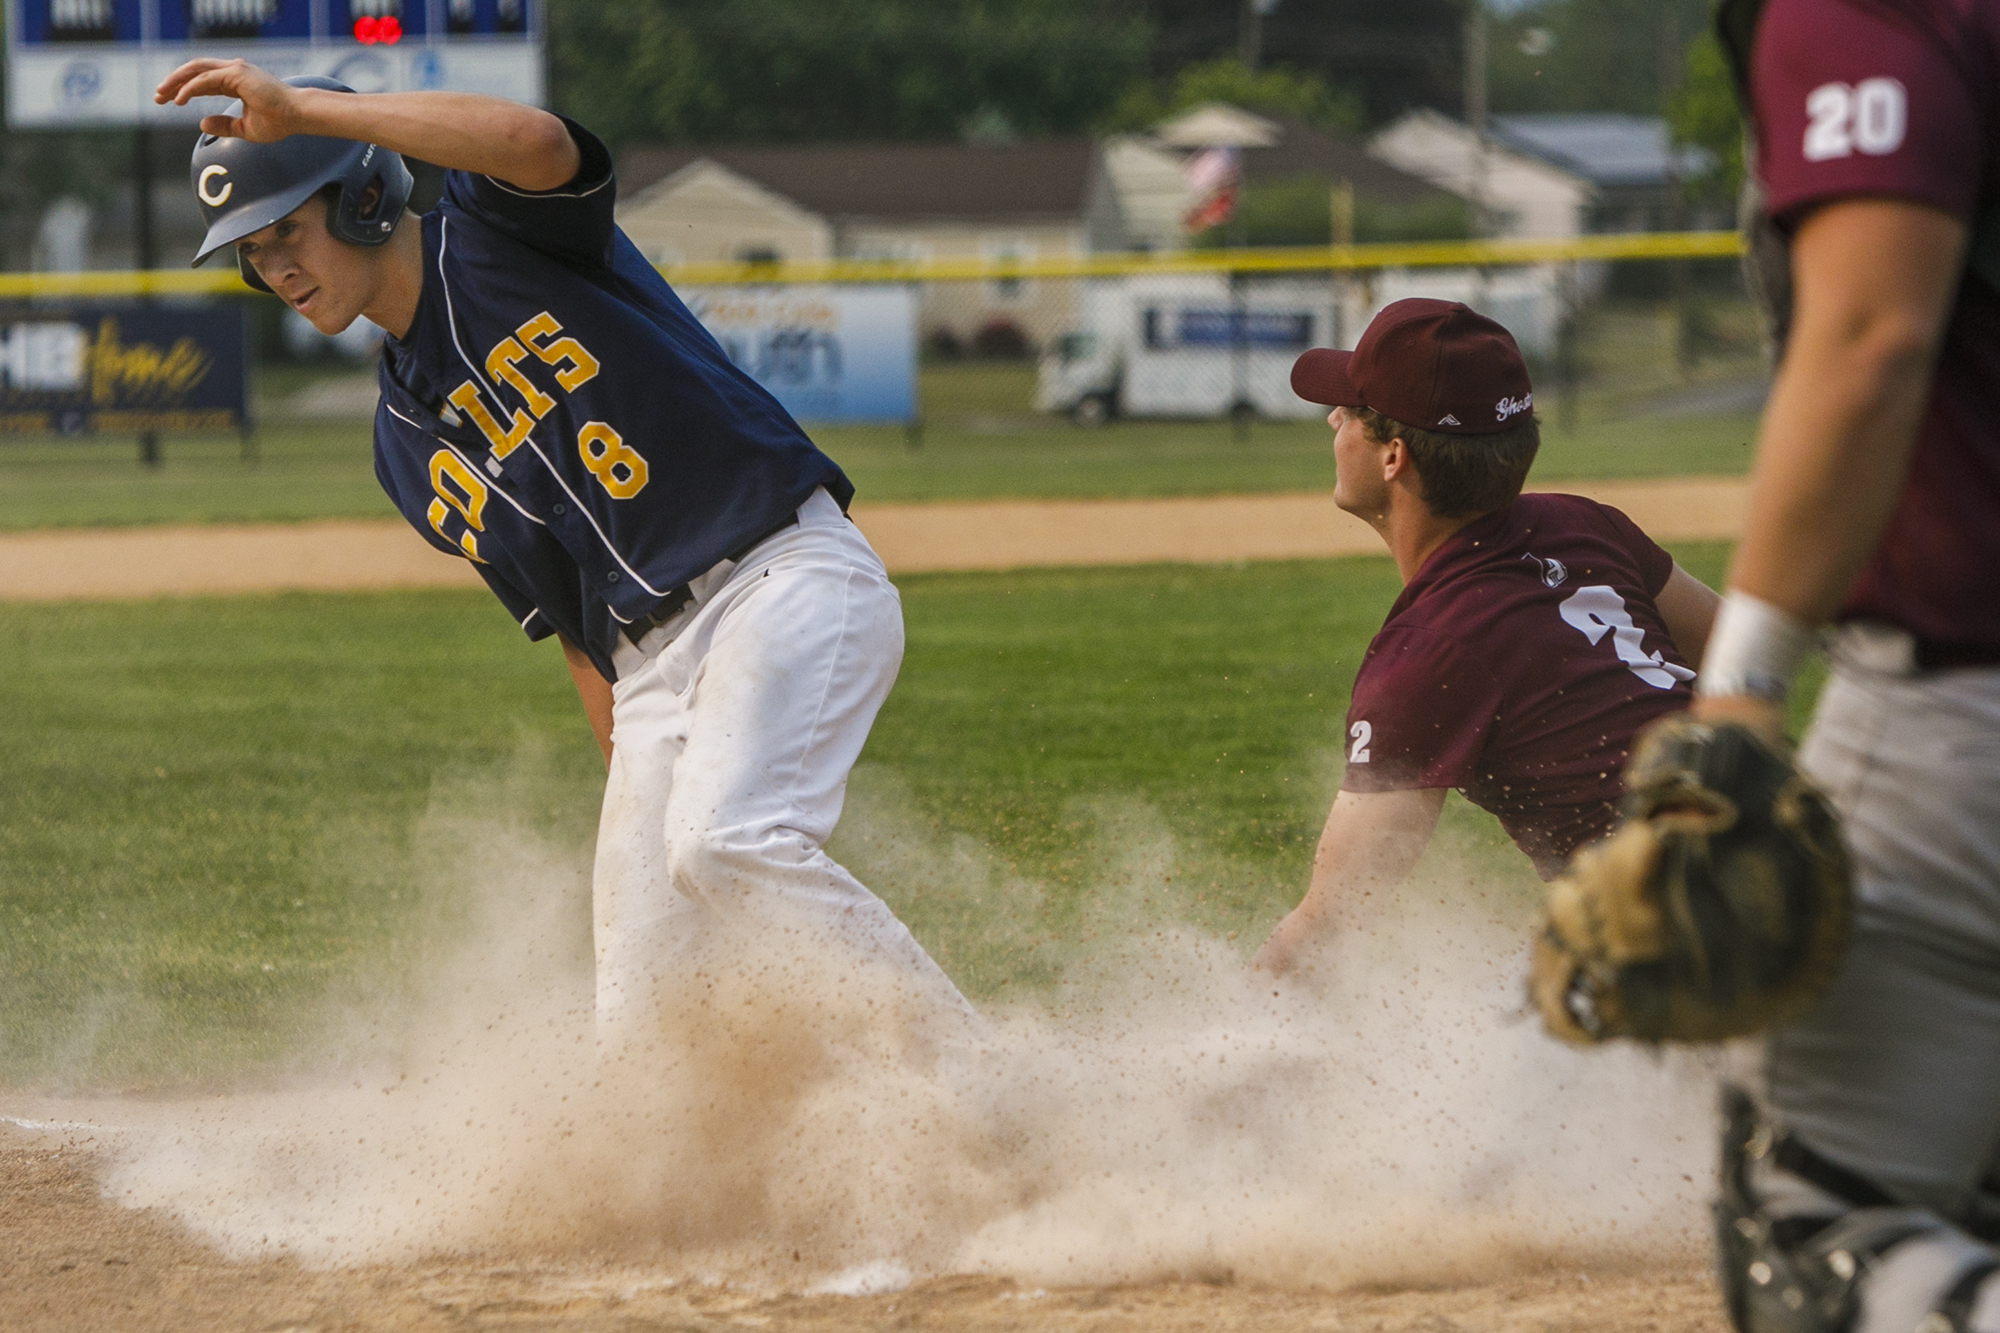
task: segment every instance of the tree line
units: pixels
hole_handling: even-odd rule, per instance
[[[1213,98],[1294,115],[1332,130],[1361,134],[1418,105],[1462,111],[1467,0],[1278,0],[1246,48],[1243,0],[547,0],[551,102],[619,146],[644,141],[723,143],[829,140],[990,140],[1139,129],[1180,108]],[[1669,113],[1679,136],[1714,150],[1726,171],[1707,187],[1726,190],[1740,164],[1737,118],[1708,26],[1708,0],[1488,0],[1489,104],[1495,112],[1585,110]],[[9,133],[0,147],[0,211],[10,232],[31,231],[47,200],[67,193],[100,204],[120,194],[131,174],[130,136],[113,131]],[[161,189],[174,189],[176,172],[163,167]]]

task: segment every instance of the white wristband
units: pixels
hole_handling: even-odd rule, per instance
[[[1782,703],[1799,664],[1815,643],[1813,629],[1783,609],[1734,588],[1725,593],[1712,628],[1695,687],[1700,696],[1749,696]]]

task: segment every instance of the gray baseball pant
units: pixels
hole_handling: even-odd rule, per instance
[[[1773,1035],[1767,1046],[1767,1089],[1772,1110],[1807,1146],[1900,1199],[1964,1224],[1974,1220],[2000,1150],[2000,668],[1916,672],[1907,635],[1866,625],[1846,627],[1836,639],[1834,670],[1800,754],[1800,765],[1825,789],[1841,812],[1856,863],[1859,908],[1853,949],[1828,996],[1806,1019]]]

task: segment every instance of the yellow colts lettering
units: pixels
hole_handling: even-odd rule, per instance
[[[448,401],[475,424],[488,441],[496,458],[504,459],[526,439],[535,421],[519,409],[514,411],[509,427],[503,429],[479,398],[476,384],[469,379],[448,395]]]
[[[440,450],[433,455],[429,463],[429,474],[436,497],[426,512],[431,526],[447,541],[453,540],[443,525],[450,511],[456,510],[468,527],[455,541],[470,560],[485,562],[478,549],[475,532],[483,531],[483,512],[489,494],[487,486],[468,466],[449,450]],[[446,484],[447,477],[457,484],[457,491]]]
[[[567,367],[558,371],[557,381],[565,391],[573,391],[598,374],[599,362],[572,337],[564,337],[543,345],[536,340],[560,332],[561,326],[546,310],[519,327],[516,332],[521,341],[543,361],[551,365],[567,362]]]
[[[554,409],[557,401],[530,381],[517,364],[531,354],[556,370],[556,380],[564,392],[573,391],[599,374],[600,362],[572,337],[560,336],[562,325],[546,310],[519,326],[515,336],[504,338],[489,351],[484,364],[489,377],[512,388],[523,399],[527,410],[513,409],[510,421],[504,428],[481,399],[477,384],[469,379],[448,395],[448,401],[476,426],[489,441],[495,458],[504,459],[527,438],[536,423]],[[630,499],[646,485],[648,474],[647,461],[606,423],[592,421],[578,433],[578,450],[586,466],[614,499]]]
[[[516,367],[515,363],[527,356],[527,350],[515,339],[509,337],[494,347],[489,354],[485,363],[488,374],[507,383],[522,395],[535,419],[544,418],[555,405],[554,400],[533,385]]]
[[[586,424],[579,433],[578,448],[585,467],[591,471],[614,499],[629,499],[647,485],[648,467],[645,459],[624,443],[618,433],[608,423],[593,421]]]

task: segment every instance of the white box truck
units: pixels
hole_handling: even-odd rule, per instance
[[[1377,311],[1395,300],[1417,296],[1465,302],[1507,326],[1529,356],[1547,355],[1553,346],[1562,311],[1552,267],[1477,270],[1464,268],[1389,270],[1350,277],[1251,277],[1234,281],[1222,274],[1139,276],[1087,280],[1081,284],[1078,327],[1050,341],[1039,361],[1035,408],[1094,426],[1112,418],[1215,418],[1236,415],[1310,419],[1326,410],[1291,393],[1289,371],[1298,354],[1310,346],[1350,346]]]
[[[1325,411],[1292,395],[1288,375],[1298,353],[1331,338],[1333,286],[1327,279],[1249,278],[1233,283],[1227,275],[1189,274],[1087,280],[1081,285],[1079,327],[1050,341],[1038,367],[1036,406],[1039,411],[1068,414],[1083,424],[1097,424],[1116,416],[1151,418],[1214,418],[1246,414],[1275,418],[1310,417]]]

